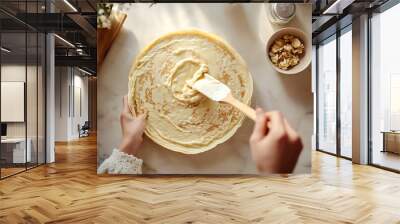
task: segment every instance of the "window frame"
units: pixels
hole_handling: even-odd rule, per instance
[[[341,150],[341,130],[340,107],[341,99],[340,94],[341,75],[340,56],[340,37],[346,33],[352,31],[352,23],[349,23],[344,27],[338,30],[333,34],[326,38],[320,41],[316,45],[316,78],[315,76],[316,84],[316,118],[316,151],[322,152],[331,155],[346,159],[351,161],[353,158],[342,155]],[[336,62],[335,60],[336,66],[336,152],[334,153],[325,150],[320,148],[319,139],[319,126],[318,124],[320,120],[319,117],[319,94],[320,96],[319,84],[320,80],[319,79],[320,75],[319,74],[319,61],[320,63],[319,56],[319,52],[318,50],[321,44],[330,42],[331,41],[336,41]]]
[[[0,168],[0,180],[3,180],[18,174],[40,166],[46,164],[47,164],[47,80],[47,33],[37,29],[25,23],[22,25],[25,29],[11,32],[12,33],[19,33],[25,35],[25,57],[25,73],[24,114],[24,123],[25,134],[23,138],[25,139],[25,165],[22,170],[5,176],[3,176],[1,165]],[[37,143],[36,148],[36,159],[35,163],[30,163],[29,166],[27,161],[28,133],[27,98],[27,83],[28,65],[31,65],[28,62],[28,34],[32,34],[36,36],[36,47],[35,51],[36,55],[36,60],[34,60],[33,65],[36,66],[35,72],[36,78],[36,90],[34,94],[36,95],[36,123],[36,136],[31,137],[36,139]],[[39,64],[43,66],[41,71],[42,75],[43,93],[44,98],[42,99],[43,115],[43,142],[42,149],[43,155],[41,155],[43,162],[39,162],[39,145],[38,141],[39,137],[39,97],[38,99],[39,91],[39,84],[38,77],[39,73],[38,68]],[[41,36],[40,40],[42,45],[40,51],[44,55],[41,55],[44,64],[39,63],[39,36]],[[0,54],[0,83],[2,78],[1,69],[3,60],[1,52]],[[36,4],[36,13],[40,12],[39,11],[38,5],[40,1],[38,0],[30,1]],[[11,33],[7,31],[2,31],[0,28],[0,45],[2,45],[2,33]],[[25,4],[25,16],[29,13],[27,10],[27,0],[21,2]],[[4,12],[8,11],[3,10],[0,4],[0,10]],[[1,145],[0,143],[0,159],[1,157]],[[47,12],[47,8],[46,6],[45,12]],[[1,111],[1,104],[0,109]]]
[[[368,16],[367,25],[368,28],[367,33],[367,43],[368,47],[367,60],[367,86],[368,90],[367,103],[368,110],[367,111],[367,116],[368,122],[367,126],[368,138],[368,146],[367,159],[368,165],[385,170],[397,173],[400,173],[400,170],[399,170],[385,166],[379,164],[373,163],[373,142],[372,119],[372,90],[373,92],[372,83],[372,42],[373,38],[372,31],[372,22],[373,14],[379,14],[383,13],[388,10],[400,3],[400,0],[388,0],[383,4],[373,9],[367,11]]]

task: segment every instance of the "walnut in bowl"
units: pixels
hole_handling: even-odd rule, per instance
[[[268,41],[267,46],[267,54],[268,60],[277,71],[281,73],[288,74],[294,74],[298,73],[302,71],[309,65],[311,59],[310,55],[311,51],[310,37],[306,36],[303,32],[295,28],[284,28],[279,30],[272,35]]]
[[[280,69],[287,70],[299,64],[300,60],[303,55],[304,51],[304,45],[302,42],[302,40],[297,37],[292,35],[286,34],[274,41],[274,42],[269,51],[269,55],[271,60],[273,64],[279,67]]]

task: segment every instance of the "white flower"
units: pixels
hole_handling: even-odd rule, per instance
[[[113,4],[102,4],[104,3],[100,4],[97,12],[97,24],[98,28],[111,28],[112,21],[110,17],[111,17],[112,12],[113,8]]]
[[[101,22],[105,22],[107,19],[107,17],[103,15],[101,15],[100,17],[99,15],[99,19]]]

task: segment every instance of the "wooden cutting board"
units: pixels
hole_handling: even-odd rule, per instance
[[[127,15],[122,13],[118,13],[113,16],[112,20],[112,24],[110,29],[97,29],[97,63],[98,67],[101,66],[101,65],[107,54],[107,53],[111,46],[113,42],[119,33],[125,20],[126,20]]]

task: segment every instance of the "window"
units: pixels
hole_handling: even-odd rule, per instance
[[[340,37],[340,155],[345,157],[352,158],[352,37],[351,26],[350,26],[343,31]]]
[[[371,123],[370,130],[370,137],[372,142],[370,154],[370,159],[372,164],[396,170],[400,170],[400,99],[400,69],[398,59],[398,52],[400,52],[400,45],[395,44],[400,38],[400,32],[394,27],[398,27],[398,21],[400,21],[400,3],[381,13],[373,15],[371,19],[371,80],[370,85],[371,89],[370,106],[370,119]]]
[[[400,73],[393,73],[395,74],[390,74],[390,111],[390,118],[389,116],[390,122],[389,121],[390,126],[390,130],[397,131],[395,130],[400,130]]]
[[[350,25],[336,33],[341,36],[333,35],[318,45],[317,56],[316,54],[318,67],[317,70],[317,120],[317,149],[326,152],[350,159],[352,156],[352,26]]]
[[[0,111],[2,115],[0,121],[2,129],[2,137],[0,147],[0,179],[4,178],[37,166],[46,162],[45,161],[45,62],[46,55],[45,50],[45,34],[27,25],[4,12],[0,12],[0,17],[10,22],[4,23],[0,23],[0,88],[1,92],[0,103]],[[7,6],[18,6],[20,16],[24,16],[25,13],[36,13],[40,12],[40,7],[44,2],[37,1],[31,2],[22,1],[18,2],[13,1],[6,2],[0,1],[0,7]]]
[[[317,58],[318,56],[318,75],[317,79],[318,91],[318,100],[317,104],[318,114],[318,118],[317,149],[332,153],[336,153],[336,66],[336,41],[335,36],[318,46]]]

